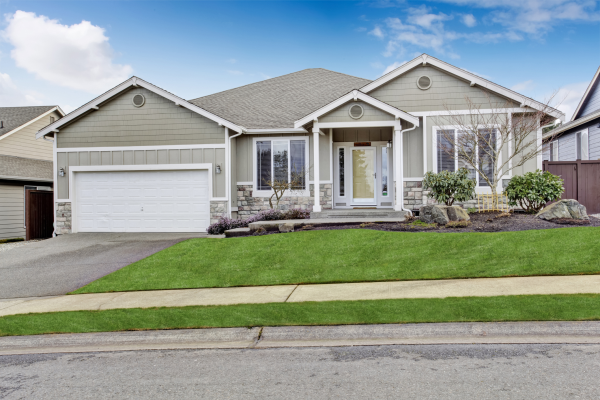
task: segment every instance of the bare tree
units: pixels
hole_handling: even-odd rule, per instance
[[[474,179],[478,173],[480,182],[484,182],[490,187],[493,194],[497,195],[497,185],[501,178],[512,170],[522,166],[528,161],[536,158],[542,151],[542,142],[538,141],[537,132],[539,128],[557,120],[550,114],[555,109],[549,105],[554,96],[544,103],[537,109],[525,106],[520,108],[518,112],[507,113],[507,109],[514,109],[514,103],[509,101],[504,104],[493,102],[488,93],[484,92],[487,96],[487,104],[482,104],[466,97],[469,113],[465,114],[455,112],[445,105],[448,115],[443,117],[446,121],[445,125],[452,125],[453,129],[438,130],[436,134],[438,147],[446,157],[442,157],[442,163],[457,160],[459,168],[464,167],[468,169],[470,177]]]
[[[273,190],[273,193],[269,199],[269,204],[271,209],[278,209],[280,200],[281,200],[286,192],[292,192],[301,190],[305,190],[308,181],[307,176],[308,178],[309,169],[302,167],[298,167],[292,166],[288,177],[287,170],[280,176],[276,173],[274,178],[270,177],[267,179],[263,179],[263,182]],[[273,198],[275,198],[275,206],[273,203]]]

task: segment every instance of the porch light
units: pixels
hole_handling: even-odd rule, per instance
[[[392,147],[392,143],[389,139],[386,146],[387,148],[391,148]]]
[[[220,165],[216,165],[216,169],[215,170],[216,174],[220,174],[221,173],[221,169]]]
[[[65,175],[65,171],[64,168],[61,167],[59,170],[59,176],[63,177]]]

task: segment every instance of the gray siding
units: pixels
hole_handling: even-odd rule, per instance
[[[24,185],[15,185],[0,183],[0,239],[17,238],[25,238],[24,217]]]
[[[57,142],[57,148],[84,147],[154,146],[161,145],[223,144],[225,139],[224,128],[219,127],[217,123],[185,108],[177,106],[171,101],[143,88],[135,88],[115,97],[105,104],[101,105],[99,110],[90,113],[70,124],[60,129]],[[138,93],[144,94],[146,101],[143,107],[138,108],[133,106],[132,97]]]
[[[57,155],[57,170],[64,168],[66,172],[64,177],[56,176],[58,199],[67,199],[69,195],[68,179],[70,167],[77,166],[110,165],[135,165],[162,164],[209,163],[213,164],[213,197],[226,197],[225,152],[225,148],[204,148],[206,149],[137,150],[121,151],[123,150],[107,151],[60,152]],[[221,164],[221,173],[216,175],[214,165]]]
[[[578,118],[580,118],[600,109],[600,88],[599,81],[596,81],[595,85],[590,91],[586,100],[581,109],[579,113]]]
[[[558,140],[559,144],[559,161],[565,161],[574,160],[577,158],[576,139],[575,132],[570,134],[561,136]]]
[[[423,169],[423,150],[422,117],[420,126],[411,131],[403,133],[403,175],[405,178],[409,177],[413,178],[418,177],[423,177],[424,174]],[[413,125],[408,123],[403,123],[402,129],[407,129]]]
[[[589,160],[600,160],[600,122],[596,121],[594,124],[588,127],[589,151]]]
[[[407,112],[434,111],[448,109],[469,109],[468,103],[465,98],[468,97],[483,108],[490,108],[490,101],[495,107],[507,105],[511,107],[518,107],[518,104],[495,94],[485,91],[477,87],[470,87],[470,83],[430,66],[420,67],[415,68],[408,72],[369,93],[372,96]],[[428,75],[432,80],[432,86],[426,90],[419,89],[416,83],[418,78],[423,75]]]
[[[38,131],[50,123],[50,117],[53,116],[56,120],[60,118],[60,114],[54,112],[27,126],[7,137],[0,140],[0,154],[42,160],[52,161],[53,157],[53,146],[51,142],[40,139],[36,140],[35,136]]]
[[[352,101],[345,104],[325,115],[319,118],[319,122],[345,122],[368,121],[394,121],[394,116],[367,103],[360,101],[356,102]],[[361,118],[357,119],[352,118],[349,114],[349,108],[357,104],[363,107],[363,115]]]
[[[589,160],[596,160],[600,159],[600,117],[594,120],[569,130],[562,134],[554,140],[559,142],[559,161],[575,161],[577,156],[576,141],[576,133],[587,128],[588,132],[588,142]],[[548,152],[544,153],[543,160],[549,160],[550,158],[549,149]]]

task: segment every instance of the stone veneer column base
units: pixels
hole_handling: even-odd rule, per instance
[[[253,186],[249,185],[238,185],[237,201],[238,207],[238,218],[242,219],[261,211],[270,209],[268,197],[252,197]],[[302,196],[289,196],[285,195],[280,201],[278,209],[285,210],[296,208],[312,211],[314,195],[314,185],[310,184],[310,197]],[[328,209],[332,209],[332,184],[320,184],[321,207],[323,210]]]
[[[210,201],[210,224],[212,224],[218,222],[219,218],[220,218],[227,215],[227,205],[228,201]]]
[[[55,232],[57,235],[64,234],[70,234],[72,231],[72,221],[71,202],[60,202],[55,204],[57,204],[55,228]]]

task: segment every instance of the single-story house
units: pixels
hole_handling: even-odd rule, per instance
[[[448,162],[436,145],[437,135],[456,128],[447,124],[448,109],[466,116],[470,113],[466,98],[480,105],[502,104],[507,115],[543,108],[543,104],[436,58],[424,54],[373,81],[319,68],[304,70],[191,100],[185,100],[138,77],[133,77],[39,131],[36,137],[54,140],[56,233],[118,231],[203,231],[221,216],[244,217],[267,208],[272,191],[266,183],[270,178],[289,177],[294,169],[308,171],[308,179],[282,199],[282,207],[302,207],[317,212],[327,209],[381,208],[399,211],[419,208],[424,202],[421,184],[425,172],[458,168],[454,162]],[[541,155],[520,167],[516,174],[541,168]],[[483,181],[477,181],[478,192],[490,192]],[[541,147],[542,128],[533,133]],[[551,109],[554,118],[564,118],[564,113]]]
[[[65,115],[59,106],[35,106],[31,107],[0,107],[0,239],[25,238],[27,230],[26,221],[26,194],[28,190],[53,190],[53,146],[51,142],[43,140],[36,140],[35,134],[41,129]],[[51,210],[50,219],[54,215]]]
[[[600,160],[600,67],[599,67],[578,105],[570,121],[544,134],[544,145],[543,160],[556,161],[595,160]]]

